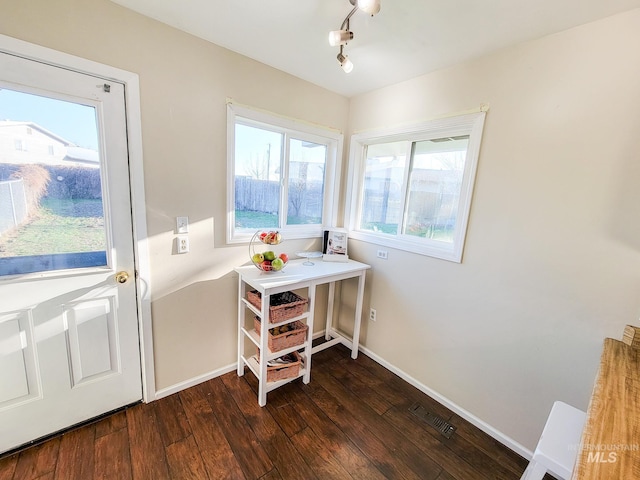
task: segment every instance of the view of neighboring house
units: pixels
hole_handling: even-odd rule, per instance
[[[99,168],[99,156],[97,151],[80,147],[33,122],[0,120],[0,234],[10,230],[24,222],[29,217],[28,194],[23,179],[14,177],[16,166],[32,164],[42,165],[50,170],[55,170],[59,167],[83,167],[94,172]]]
[[[33,164],[99,167],[99,156],[97,151],[80,147],[33,122],[11,121],[0,121],[0,164]]]

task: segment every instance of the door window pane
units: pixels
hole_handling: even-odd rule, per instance
[[[106,266],[107,239],[105,229],[96,116],[95,107],[7,89],[0,89],[0,118],[9,120],[0,120],[0,275],[8,275],[74,268]]]
[[[368,145],[365,166],[363,199],[360,225],[361,229],[382,233],[397,234],[402,212],[403,183],[408,144],[404,142],[397,142]]]
[[[288,188],[288,204],[287,225],[302,224],[320,224],[322,220],[324,180],[327,150],[326,145],[295,139],[291,139],[289,143]]]

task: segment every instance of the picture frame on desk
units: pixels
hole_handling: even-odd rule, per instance
[[[348,253],[348,233],[346,229],[338,228],[330,228],[324,230],[322,251],[323,255],[323,261],[346,262],[349,260]]]

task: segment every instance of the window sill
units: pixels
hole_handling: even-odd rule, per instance
[[[454,247],[454,243],[445,242],[434,240],[428,240],[421,238],[415,238],[415,240],[407,236],[399,237],[391,235],[375,233],[363,231],[349,231],[349,238],[359,240],[364,242],[405,251],[416,254],[428,256],[461,264],[462,254],[461,248],[458,252]]]

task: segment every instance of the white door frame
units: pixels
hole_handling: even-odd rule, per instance
[[[0,34],[0,51],[54,66],[60,67],[124,84],[125,90],[127,133],[132,211],[134,250],[136,269],[136,287],[141,359],[143,401],[147,403],[156,399],[151,310],[150,303],[151,291],[146,213],[143,164],[139,80],[137,74],[50,49]]]

